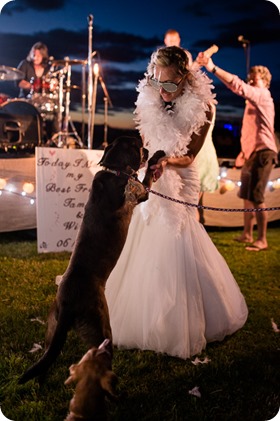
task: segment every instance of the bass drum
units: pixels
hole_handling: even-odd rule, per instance
[[[14,98],[16,99],[11,99],[5,102],[0,105],[0,145],[6,149],[10,147],[18,146],[20,149],[31,148],[41,145],[42,139],[42,118],[38,110],[27,100]]]

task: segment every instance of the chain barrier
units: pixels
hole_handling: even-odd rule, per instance
[[[225,212],[252,212],[271,211],[275,211],[280,210],[280,207],[276,207],[256,208],[232,208],[234,209],[226,208],[219,208],[190,203],[179,200],[162,194],[151,189],[147,188],[147,191],[158,196],[167,200],[173,201],[173,202],[187,206],[194,207],[201,209],[216,211]]]

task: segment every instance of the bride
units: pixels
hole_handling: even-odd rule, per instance
[[[185,359],[201,352],[209,342],[222,340],[242,327],[246,322],[248,311],[244,298],[228,266],[203,227],[196,219],[196,207],[183,205],[179,201],[196,205],[198,201],[200,186],[195,157],[203,144],[211,118],[212,105],[215,101],[210,80],[201,70],[192,70],[188,63],[188,55],[184,49],[175,46],[160,48],[152,54],[145,78],[139,82],[135,114],[137,127],[151,156],[158,149],[164,150],[166,155],[155,168],[155,175],[162,175],[153,186],[158,193],[176,199],[172,200],[150,193],[149,200],[135,208],[126,243],[120,258],[107,282],[106,291],[114,344],[121,348],[134,348],[159,352]]]

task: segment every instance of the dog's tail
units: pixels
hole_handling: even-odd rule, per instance
[[[51,339],[50,343],[42,357],[39,360],[39,361],[29,368],[19,379],[19,384],[23,384],[32,379],[39,376],[41,377],[45,376],[47,372],[50,367],[58,357],[61,351],[66,340],[68,331],[70,330],[71,324],[70,318],[64,317],[63,319],[59,318],[53,335]]]

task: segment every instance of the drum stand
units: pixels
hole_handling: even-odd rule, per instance
[[[52,143],[56,144],[57,147],[68,147],[69,138],[73,139],[78,146],[82,148],[84,147],[83,143],[77,132],[71,119],[70,112],[70,102],[71,80],[71,66],[66,59],[66,64],[64,68],[59,71],[59,92],[58,115],[58,125],[59,129],[58,133],[54,134],[51,139]],[[67,76],[66,82],[65,111],[63,105],[63,87],[65,76],[65,72]],[[72,130],[73,131],[69,131],[69,124]],[[65,112],[63,117],[63,111]]]

